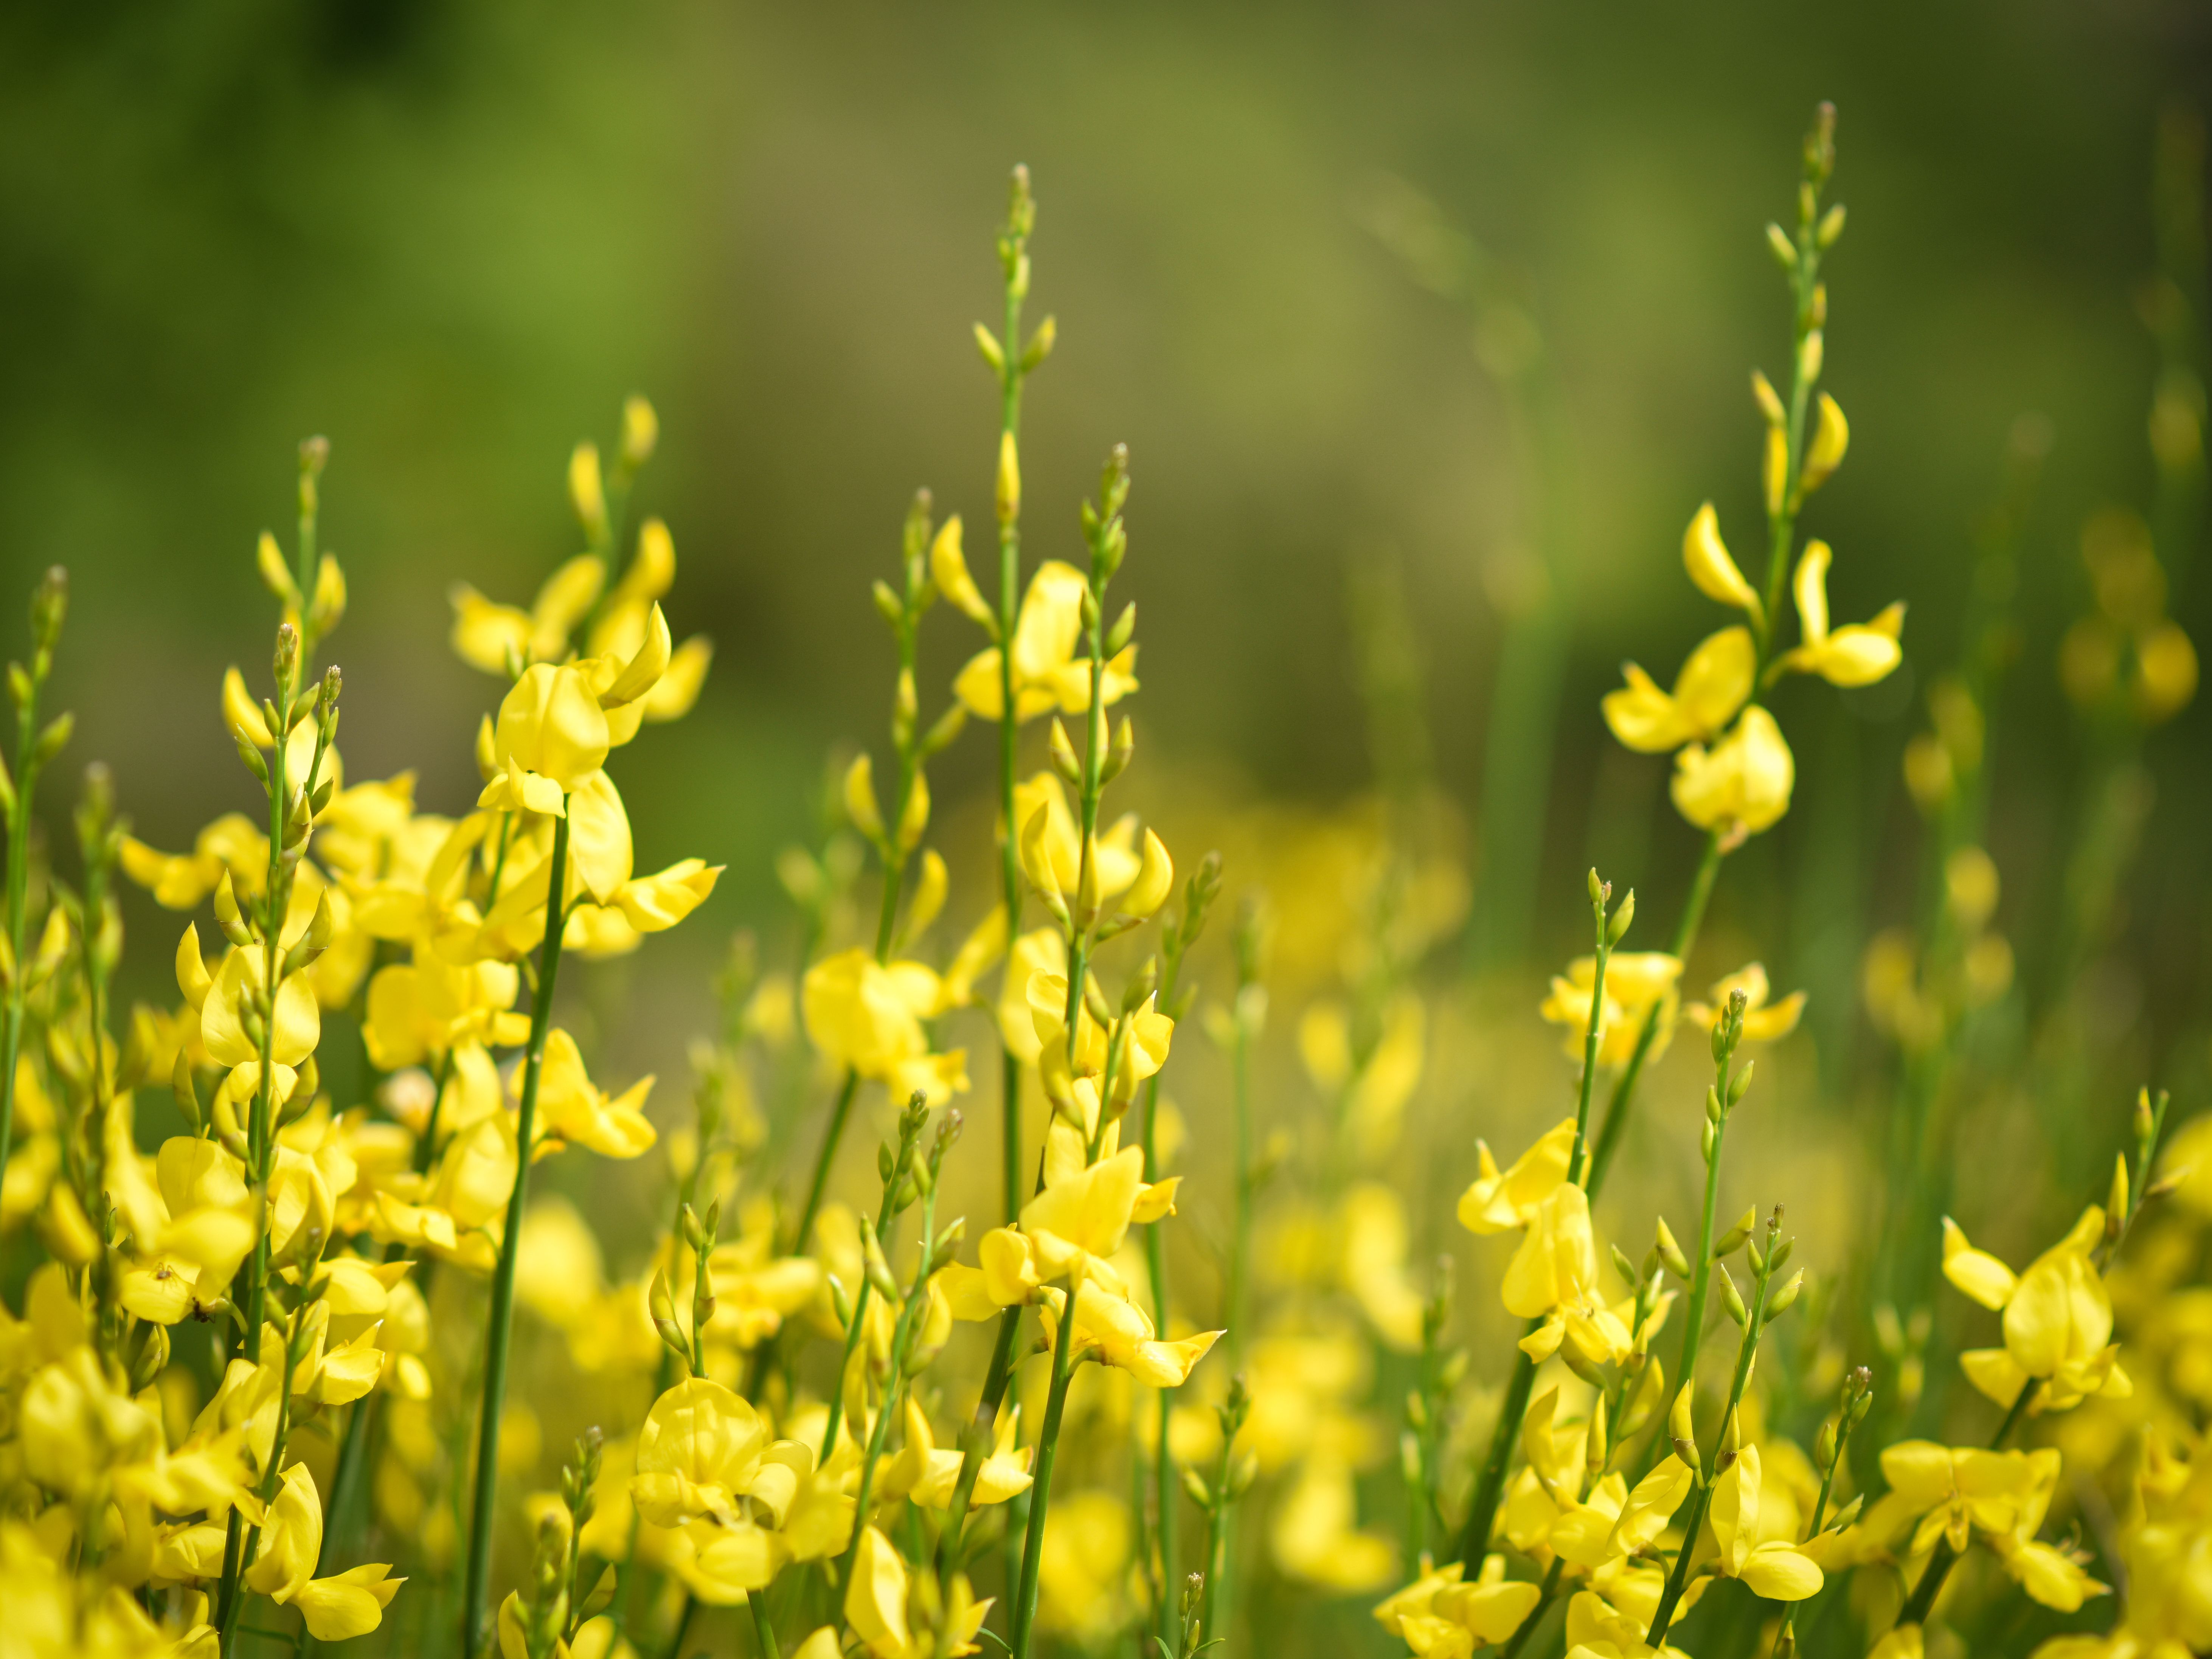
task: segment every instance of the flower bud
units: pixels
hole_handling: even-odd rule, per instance
[[[1764,416],[1771,426],[1781,426],[1787,421],[1786,410],[1773,386],[1762,372],[1754,370],[1751,379],[1754,398]]]
[[[2116,1164],[2107,1200],[2106,1219],[2106,1236],[2108,1240],[2118,1238],[2127,1216],[2130,1197],[2130,1178],[2125,1154],[2116,1156]]]
[[[1765,1319],[1770,1322],[1793,1304],[1802,1293],[1804,1281],[1804,1272],[1800,1268],[1769,1301]]]
[[[31,603],[31,621],[34,646],[39,652],[50,654],[56,645],[66,614],[69,592],[69,579],[65,568],[57,564],[49,568],[39,586],[34,590]]]
[[[1678,1441],[1695,1439],[1692,1411],[1694,1391],[1694,1380],[1686,1378],[1677,1392],[1669,1412],[1668,1432]]]
[[[856,830],[870,840],[881,842],[884,830],[872,782],[872,757],[865,751],[856,756],[845,775],[842,788],[843,804],[848,818]]]
[[[1021,507],[1021,481],[1018,445],[1012,431],[1002,431],[995,489],[995,514],[1001,525],[1010,524],[1018,518]]]
[[[1723,1309],[1732,1322],[1741,1327],[1747,1322],[1748,1311],[1725,1266],[1719,1266],[1717,1270]]]
[[[297,671],[299,647],[299,634],[295,627],[289,621],[279,625],[272,661],[275,679],[280,690],[288,693]]]
[[[1839,204],[1832,207],[1820,221],[1816,232],[1816,241],[1819,247],[1825,251],[1833,246],[1843,233],[1845,226],[1846,212],[1844,206]]]
[[[1798,260],[1797,252],[1790,237],[1779,224],[1770,222],[1766,228],[1766,235],[1770,249],[1781,268],[1786,271],[1795,271]]]
[[[1758,1213],[1755,1206],[1747,1209],[1713,1246],[1711,1257],[1717,1261],[1733,1253],[1745,1243],[1758,1224]]]
[[[1138,606],[1132,600],[1123,609],[1105,637],[1104,648],[1108,657],[1117,655],[1126,647],[1133,635]]]
[[[1618,946],[1633,921],[1636,905],[1634,889],[1627,891],[1609,922],[1607,937],[1608,946]]]
[[[1823,392],[1818,400],[1819,411],[1814,434],[1808,447],[1800,473],[1800,487],[1808,495],[1830,477],[1844,460],[1849,441],[1849,425],[1835,398]]]
[[[595,546],[604,539],[607,532],[607,510],[599,452],[595,445],[586,441],[579,443],[572,453],[568,481],[572,507],[588,542]]]
[[[652,404],[641,395],[632,395],[624,401],[622,415],[620,459],[626,469],[635,471],[651,457],[658,445],[659,428],[657,414]]]
[[[1074,751],[1063,724],[1057,715],[1050,722],[1048,733],[1048,753],[1054,769],[1070,787],[1080,787],[1083,781],[1083,765]]]
[[[1048,357],[1056,342],[1056,319],[1048,313],[1034,332],[1023,356],[1022,367],[1024,373],[1033,370]]]
[[[1005,368],[1004,351],[993,332],[980,321],[974,325],[974,336],[981,356],[995,374],[1003,374]]]

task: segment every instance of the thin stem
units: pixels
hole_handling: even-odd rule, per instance
[[[1747,1382],[1763,1328],[1776,1251],[1773,1228],[1769,1228],[1766,1252],[1762,1258],[1747,1310],[1729,1394],[1715,1434],[1715,1453],[1737,1410]],[[1692,1497],[1683,1538],[1645,1639],[1653,1647],[1662,1644],[1686,1585],[1692,1553],[1711,1504],[1713,1488],[1720,1470],[1712,1478],[1701,1480]]]
[[[1477,1483],[1460,1542],[1457,1559],[1477,1567],[1487,1549],[1511,1451],[1528,1406],[1536,1368],[1535,1361],[1516,1346],[1515,1361]],[[1524,1328],[1524,1337],[1541,1328],[1542,1318],[1532,1319]]]
[[[961,1540],[981,1469],[1012,1372],[1013,1350],[1022,1311],[1018,1304],[1004,1310],[982,1390],[967,1434],[961,1469],[941,1536],[939,1553],[940,1573],[951,1571],[958,1562]]]
[[[1530,1638],[1555,1597],[1563,1572],[1564,1561],[1555,1557],[1540,1587],[1539,1600],[1502,1650],[1502,1659],[1515,1659]]]
[[[1569,1182],[1581,1184],[1588,1156],[1587,1137],[1595,1073],[1603,1035],[1604,988],[1611,951],[1610,932],[1606,916],[1606,890],[1599,889],[1595,870],[1591,871],[1595,931],[1593,987],[1586,1029],[1583,1062],[1578,1092],[1575,1136],[1567,1176]]]
[[[497,1497],[499,1431],[512,1334],[514,1288],[524,1212],[527,1198],[535,1111],[565,926],[564,890],[570,821],[565,811],[555,821],[544,928],[517,1121],[517,1169],[491,1293],[472,1512],[463,1611],[463,1649],[467,1659],[475,1659],[485,1648],[493,1516]]]
[[[1085,1267],[1079,1261],[1071,1278],[1055,1346],[1047,1407],[1037,1444],[1037,1459],[1012,1618],[1012,1659],[1027,1659],[1030,1649],[1038,1593],[1038,1579],[1054,1465],[1072,1369],[1071,1361],[1075,1336],[1077,1308]]]
[[[860,1079],[858,1071],[848,1069],[833,1111],[811,1178],[807,1195],[792,1243],[795,1249],[803,1249],[821,1207],[830,1170],[856,1095]]]
[[[749,1591],[745,1596],[756,1636],[760,1659],[780,1659],[780,1653],[773,1626],[768,1611],[764,1591]]]
[[[1661,1032],[1663,998],[1648,1012],[1634,1051],[1613,1086],[1593,1153],[1585,1188],[1593,1200],[1597,1197],[1625,1130],[1644,1066]],[[1724,854],[1721,831],[1711,831],[1681,915],[1667,952],[1685,963],[1694,945]]]
[[[906,1364],[918,1312],[927,1305],[927,1288],[934,1237],[934,1210],[938,1185],[933,1176],[922,1199],[921,1248],[915,1277],[895,1328],[890,1361],[890,1373],[884,1397],[872,1425],[860,1473],[855,1500],[854,1540],[842,1564],[838,1578],[841,1586],[849,1581],[866,1517],[873,1477],[891,1420],[896,1416],[906,1379]],[[887,1191],[885,1208],[889,1209],[892,1194]],[[842,1393],[842,1376],[837,1391]],[[859,1322],[856,1310],[854,1329]]]
[[[1677,1389],[1690,1383],[1704,1337],[1704,1325],[1714,1264],[1712,1258],[1713,1233],[1717,1218],[1721,1160],[1727,1117],[1725,1113],[1713,1127],[1714,1142],[1707,1161],[1707,1176],[1692,1269],[1691,1292],[1686,1315],[1683,1340],[1675,1380]],[[1724,1091],[1728,1085],[1723,1066],[1721,1087]]]
[[[40,769],[36,757],[37,708],[45,675],[33,672],[29,693],[18,711],[16,754],[18,775],[15,791],[8,803],[8,860],[6,896],[11,974],[7,983],[3,1031],[0,1031],[0,1170],[4,1170],[11,1154],[16,1074],[27,1000],[25,951],[27,942],[28,839],[34,787]],[[0,1234],[0,1272],[4,1272],[6,1239]],[[44,653],[34,658],[34,667],[44,665]]]

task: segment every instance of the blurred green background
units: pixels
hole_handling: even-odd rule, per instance
[[[1593,855],[1652,891],[1677,892],[1696,843],[1664,804],[1663,762],[1623,756],[1594,716],[1626,653],[1666,674],[1716,617],[1680,578],[1680,530],[1707,494],[1747,546],[1757,509],[1752,366],[1780,370],[1785,300],[1757,230],[1789,208],[1795,144],[1816,98],[1837,100],[1849,233],[1832,262],[1828,385],[1853,418],[1851,460],[1807,520],[1836,544],[1838,616],[1909,599],[1908,673],[1863,696],[1783,693],[1802,772],[1798,808],[1727,885],[1723,913],[1753,908],[1767,959],[1846,1033],[1863,932],[1907,915],[1918,869],[1896,757],[1956,638],[1970,525],[1996,489],[2006,435],[2023,410],[2047,416],[2056,441],[2023,547],[2022,666],[2008,692],[1993,837],[2014,921],[2050,913],[2078,789],[2052,653],[2088,593],[2075,547],[2091,509],[2150,496],[2144,420],[2155,356],[2130,296],[2153,261],[2148,167],[2158,109],[2208,92],[2205,13],[2184,3],[1638,7],[896,7],[216,0],[212,4],[10,7],[0,16],[1,592],[61,560],[76,582],[59,699],[81,717],[73,757],[110,759],[142,835],[170,848],[246,793],[215,703],[223,665],[262,659],[271,613],[248,556],[261,526],[287,527],[295,440],[331,435],[324,534],[349,569],[345,747],[354,777],[420,766],[425,804],[453,810],[474,791],[469,738],[495,691],[443,647],[451,581],[522,599],[574,541],[560,481],[572,441],[611,432],[624,392],[656,400],[665,438],[638,504],[670,520],[681,561],[672,619],[720,645],[703,706],[624,757],[642,863],[699,852],[731,868],[709,912],[639,967],[686,988],[664,1009],[672,1036],[704,1012],[697,967],[739,921],[774,915],[773,849],[808,826],[828,746],[880,732],[889,656],[865,587],[891,566],[908,493],[987,516],[995,396],[968,332],[992,307],[1006,167],[1028,161],[1042,202],[1033,313],[1056,313],[1061,344],[1028,400],[1029,553],[1072,553],[1075,504],[1109,443],[1130,444],[1147,757],[1220,793],[1337,802],[1370,776],[1346,606],[1347,565],[1401,567],[1440,781],[1474,815],[1501,624],[1491,596],[1529,532],[1497,390],[1475,362],[1466,313],[1421,289],[1362,223],[1378,176],[1410,179],[1510,269],[1552,352],[1572,476],[1558,555],[1572,628],[1528,984],[1578,937],[1578,868]],[[2204,701],[2151,739],[2159,795],[2103,1008],[2153,1056],[2191,1042],[2206,954]],[[987,745],[971,740],[945,763],[940,800],[980,784]],[[2204,582],[2178,582],[2175,613],[2205,641]],[[934,632],[946,679],[973,641],[948,618]]]

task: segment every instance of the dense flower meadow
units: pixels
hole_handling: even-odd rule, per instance
[[[1446,957],[1468,908],[1463,837],[1422,764],[1384,586],[1364,606],[1379,794],[1338,815],[1189,805],[1140,763],[1131,457],[1108,452],[1072,558],[1024,558],[1021,405],[1056,331],[1028,321],[1036,204],[1018,169],[997,249],[1003,311],[975,337],[1001,398],[988,523],[915,501],[872,598],[890,635],[886,728],[840,765],[822,836],[780,859],[792,947],[738,936],[684,1098],[606,1069],[573,982],[692,919],[722,872],[697,857],[640,870],[618,751],[693,708],[714,653],[671,624],[685,609],[671,528],[629,508],[659,427],[635,398],[609,450],[580,445],[567,478],[581,547],[522,603],[454,587],[450,647],[487,678],[481,715],[424,741],[474,749],[480,793],[424,803],[413,775],[349,776],[340,749],[346,573],[317,539],[328,445],[301,446],[296,531],[255,550],[273,627],[204,698],[235,744],[237,805],[175,850],[131,833],[128,780],[90,769],[48,851],[32,831],[72,729],[44,705],[69,599],[58,569],[32,596],[28,661],[13,665],[0,1015],[0,1656],[223,1656],[317,1649],[540,1659],[724,1653],[926,1659],[987,1651],[1632,1656],[2030,1654],[2058,1659],[2171,1659],[2212,1650],[2211,1117],[2143,1079],[2097,1079],[2058,1167],[2055,1224],[1959,1165],[1966,1135],[2007,1134],[1989,1030],[2021,998],[1986,827],[1991,724],[2015,659],[2004,535],[1984,540],[1963,642],[1921,646],[1902,597],[1861,621],[1832,614],[1828,588],[1851,554],[1807,532],[1852,434],[1824,382],[1835,114],[1822,107],[1771,244],[1793,323],[1778,371],[1752,374],[1763,520],[1693,513],[1679,556],[1717,625],[1669,676],[1630,663],[1595,714],[1628,751],[1662,757],[1694,873],[1670,893],[1593,869],[1581,893],[1589,947],[1510,1009],[1467,992]],[[1864,1016],[1895,1058],[1894,1101],[1853,1146],[1778,1161],[1772,1121],[1805,1095],[1805,996],[1707,915],[1741,853],[1791,812],[1805,708],[1896,675],[1911,649],[1930,691],[1904,776],[1925,828],[1929,896],[1914,926],[1876,934],[1863,963]],[[2142,521],[2113,515],[2084,543],[2094,605],[2051,654],[2120,796],[2152,732],[2191,702],[2197,663]],[[652,1237],[620,1237],[534,1170],[647,1159],[665,1194]],[[2162,479],[2202,478],[2202,392],[2167,376],[2150,428]],[[175,920],[136,949],[173,963],[173,995],[123,1006],[124,887]],[[932,764],[962,743],[994,759],[989,814],[933,811]],[[2127,832],[2089,814],[2081,926],[2111,901]],[[2011,1074],[2097,1066],[2057,1016]],[[920,671],[924,629],[959,635],[965,662],[947,684]],[[357,1042],[368,1085],[326,1087],[319,1060]],[[1856,1215],[1800,1250],[1791,1212]]]

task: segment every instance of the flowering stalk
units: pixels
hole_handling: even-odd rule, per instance
[[[2145,1202],[2171,1188],[2178,1177],[2170,1176],[2154,1182],[2149,1178],[2162,1132],[2169,1097],[2163,1090],[2154,1098],[2147,1089],[2139,1093],[2133,1124],[2137,1158],[2132,1179],[2124,1154],[2118,1160],[2106,1230],[2094,1265],[2100,1277],[2108,1273]],[[1899,1617],[1899,1623],[1923,1624],[1958,1555],[1947,1539],[1939,1544]],[[2032,1375],[2023,1383],[1988,1444],[1991,1451],[2000,1449],[2046,1385]]]
[[[1157,1390],[1153,1475],[1154,1549],[1160,1565],[1156,1609],[1158,1638],[1173,1650],[1179,1632],[1177,1608],[1166,1587],[1173,1579],[1178,1550],[1173,1463],[1170,1450],[1170,1390]],[[1219,886],[1221,863],[1218,853],[1209,853],[1186,884],[1182,914],[1163,931],[1159,1005],[1170,1018],[1181,1021],[1196,989],[1180,986],[1181,970],[1188,951],[1200,935]],[[1170,1299],[1164,1224],[1153,1223],[1146,1229],[1145,1249],[1156,1328],[1168,1330]],[[1157,1138],[1160,1081],[1157,1073],[1147,1083],[1141,1131],[1146,1182],[1155,1184],[1164,1178]],[[1140,1497],[1137,1508],[1141,1539],[1144,1506]]]
[[[1815,1456],[1822,1463],[1821,1478],[1812,1516],[1803,1539],[1809,1543],[1821,1535],[1837,1471],[1843,1462],[1850,1432],[1865,1419],[1874,1402],[1869,1369],[1859,1365],[1846,1374],[1837,1415],[1823,1423],[1816,1441]],[[1789,1602],[1773,1650],[1774,1659],[1791,1659],[1796,1653],[1795,1623],[1802,1601]]]
[[[1656,1648],[1662,1642],[1686,1585],[1694,1547],[1711,1502],[1715,1483],[1734,1462],[1739,1451],[1738,1410],[1764,1328],[1796,1300],[1802,1285],[1802,1272],[1769,1298],[1772,1279],[1786,1263],[1795,1241],[1777,1241],[1783,1212],[1778,1205],[1765,1224],[1764,1249],[1754,1243],[1748,1249],[1754,1273],[1753,1295],[1746,1305],[1723,1267],[1721,1271],[1728,1312],[1744,1328],[1736,1363],[1711,1458],[1702,1462],[1690,1433],[1689,1405],[1694,1391],[1694,1379],[1683,1377],[1672,1419],[1674,1452],[1690,1466],[1696,1483],[1680,1547],[1645,1639]]]
[[[882,1191],[878,1214],[871,1230],[878,1255],[893,1222],[912,1196],[910,1190],[921,1133],[928,1115],[926,1097],[917,1091],[902,1114],[898,1148],[882,1168]],[[837,1372],[839,1384],[832,1393],[817,1464],[826,1463],[834,1450],[843,1413],[843,1378],[861,1338],[864,1317],[874,1287],[874,1274],[865,1272],[848,1310],[839,1309],[846,1327],[846,1339]]]
[[[468,1659],[483,1653],[489,1633],[488,1607],[492,1527],[498,1485],[498,1441],[512,1333],[515,1279],[524,1212],[526,1205],[536,1108],[566,922],[564,890],[570,823],[564,792],[562,813],[554,818],[544,940],[541,945],[517,1120],[517,1168],[492,1286],[463,1612],[463,1647]]]
[[[1223,1587],[1226,1578],[1231,1543],[1230,1508],[1249,1491],[1257,1474],[1256,1458],[1249,1451],[1239,1460],[1234,1448],[1249,1413],[1250,1396],[1241,1371],[1232,1377],[1227,1399],[1216,1408],[1222,1444],[1214,1475],[1210,1484],[1194,1469],[1184,1470],[1185,1487],[1207,1518],[1206,1562],[1199,1622],[1201,1631],[1218,1631],[1221,1608],[1227,1598]]]
[[[875,1474],[887,1435],[914,1367],[913,1345],[920,1321],[930,1305],[929,1276],[951,1258],[963,1230],[957,1222],[942,1238],[935,1232],[934,1214],[944,1158],[961,1133],[963,1116],[957,1109],[949,1110],[940,1123],[926,1160],[915,1161],[907,1178],[921,1188],[921,1243],[912,1282],[902,1303],[891,1343],[884,1394],[871,1425],[855,1489],[855,1533],[837,1574],[840,1586],[849,1583],[860,1542]],[[869,1278],[881,1272],[883,1294],[896,1297],[898,1291],[879,1249],[870,1255]],[[918,1097],[909,1112],[917,1118],[926,1118],[927,1105]],[[859,1309],[856,1304],[854,1328],[859,1326]]]
[[[1607,1148],[1602,1133],[1595,1156],[1585,1162],[1585,1145],[1596,1062],[1603,1038],[1604,980],[1611,951],[1623,937],[1635,914],[1632,889],[1609,915],[1611,889],[1592,868],[1588,878],[1596,955],[1592,995],[1585,1024],[1584,1060],[1578,1087],[1575,1141],[1567,1174],[1568,1181],[1593,1191]],[[1486,1553],[1515,1444],[1531,1395],[1537,1362],[1517,1345],[1515,1359],[1462,1531],[1457,1559],[1478,1565]],[[1543,1323],[1540,1317],[1529,1322],[1522,1335],[1533,1334]],[[1642,1042],[1649,1042],[1653,1028],[1647,1023]],[[1606,1131],[1613,1131],[1614,1118],[1609,1111]]]
[[[1706,1178],[1695,1254],[1691,1258],[1691,1289],[1685,1319],[1682,1348],[1676,1375],[1678,1385],[1691,1384],[1704,1334],[1704,1322],[1713,1273],[1720,1259],[1744,1243],[1756,1214],[1746,1216],[1717,1243],[1714,1237],[1723,1148],[1729,1116],[1752,1079],[1753,1062],[1731,1076],[1733,1056],[1741,1042],[1747,1000],[1743,991],[1732,992],[1723,1018],[1716,1025],[1711,1040],[1716,1079],[1707,1091],[1702,1144]]]
[[[74,718],[65,713],[42,731],[39,726],[39,703],[49,675],[69,597],[66,571],[54,565],[34,592],[30,606],[33,650],[29,668],[11,664],[7,684],[17,715],[15,776],[11,781],[0,764],[0,809],[4,809],[8,839],[6,884],[7,944],[4,1018],[0,1022],[0,1170],[5,1170],[12,1151],[15,1082],[28,988],[27,964],[29,835],[37,781],[45,766],[69,739]],[[0,1235],[0,1268],[4,1268],[5,1239]]]
[[[920,728],[915,666],[919,623],[937,596],[928,573],[932,498],[928,489],[917,491],[904,524],[902,537],[902,594],[879,579],[872,587],[876,607],[893,632],[898,661],[890,725],[896,774],[889,817],[877,804],[870,759],[865,752],[856,757],[843,782],[847,815],[878,852],[884,872],[874,951],[878,964],[888,961],[896,940],[897,915],[907,869],[927,823],[930,801],[923,765],[952,742],[965,725],[966,708],[956,701],[926,732]],[[792,1243],[803,1249],[823,1202],[827,1183],[861,1080],[858,1068],[848,1067],[814,1166]]]
[[[1848,443],[1848,427],[1833,400],[1821,394],[1819,423],[1808,445],[1807,420],[1824,363],[1826,292],[1819,275],[1821,258],[1842,234],[1845,216],[1840,205],[1822,212],[1820,195],[1833,172],[1835,108],[1823,102],[1804,143],[1795,234],[1770,223],[1767,240],[1791,285],[1793,319],[1790,391],[1786,404],[1762,374],[1753,376],[1753,391],[1768,425],[1762,473],[1770,552],[1762,598],[1738,572],[1720,540],[1709,505],[1694,520],[1684,550],[1692,575],[1703,592],[1746,611],[1751,630],[1751,676],[1742,719],[1761,714],[1758,696],[1792,667],[1820,673],[1838,684],[1864,684],[1889,672],[1868,661],[1839,665],[1820,658],[1830,641],[1825,613],[1825,545],[1808,546],[1808,563],[1818,554],[1822,613],[1817,629],[1803,611],[1801,566],[1801,647],[1785,655],[1777,654],[1778,630],[1802,502],[1839,465]],[[1668,1021],[1662,1004],[1648,1011],[1635,1049],[1613,1089],[1588,1185],[1595,1197],[1617,1151],[1645,1063]],[[1680,961],[1692,950],[1722,860],[1762,823],[1709,822],[1707,841],[1668,951]],[[1876,627],[1836,632],[1865,635],[1881,631]],[[1887,656],[1895,661],[1893,628]]]
[[[1091,556],[1079,614],[1091,650],[1086,746],[1080,764],[1078,829],[1080,853],[1075,891],[1056,901],[1067,933],[1068,982],[1065,1023],[1072,1068],[1085,1006],[1090,953],[1099,937],[1103,905],[1097,831],[1100,800],[1108,775],[1104,676],[1109,654],[1103,610],[1107,587],[1126,554],[1127,537],[1121,514],[1131,485],[1127,447],[1116,444],[1103,471],[1097,505],[1084,502],[1081,516]],[[1054,1348],[1052,1382],[1040,1431],[1013,1616],[1013,1659],[1028,1659],[1051,1480],[1076,1334],[1077,1307],[1085,1269],[1079,1260],[1072,1272]],[[1109,1106],[1116,1051],[1110,1042],[1105,1073],[1098,1086],[1100,1133]],[[1133,742],[1126,720],[1112,760],[1117,773]],[[1114,628],[1117,649],[1133,623],[1133,612],[1126,612]],[[1006,725],[1014,725],[1015,705],[1007,703]],[[1094,1159],[1097,1150],[1095,1132],[1088,1152]],[[1011,658],[1011,641],[1001,660]]]

